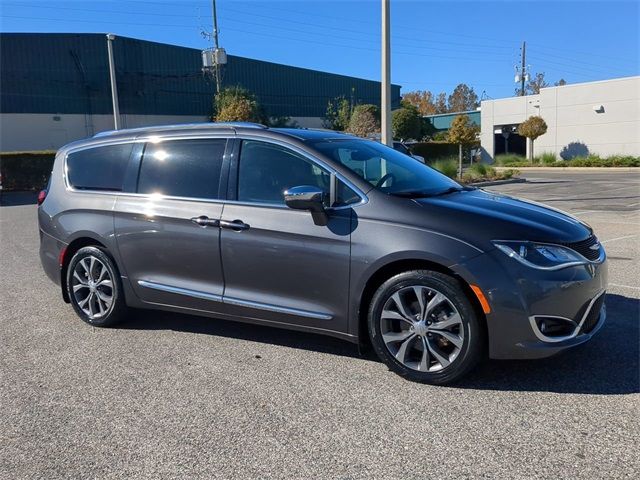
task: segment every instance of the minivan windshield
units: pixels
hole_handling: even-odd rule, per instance
[[[423,197],[441,195],[457,191],[464,190],[459,184],[436,170],[406,155],[375,141],[354,138],[352,139],[326,139],[307,142],[310,146],[322,154],[340,163],[365,180],[372,186],[385,193],[396,196],[413,197]]]

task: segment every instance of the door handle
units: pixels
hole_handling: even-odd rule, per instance
[[[203,227],[212,226],[219,226],[219,220],[215,219],[212,219],[204,215],[197,217],[193,217],[189,220],[194,223]]]
[[[230,229],[238,232],[249,229],[250,225],[247,224],[240,220],[228,221],[224,220],[220,220],[219,225],[221,228]]]

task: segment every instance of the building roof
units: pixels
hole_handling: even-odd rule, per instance
[[[2,85],[0,111],[4,113],[43,113],[110,114],[112,110],[105,34],[0,33],[0,81]],[[202,75],[201,50],[117,36],[113,44],[121,114],[162,115],[211,115],[215,88],[213,80]],[[229,55],[224,72],[223,85],[239,85],[252,91],[270,116],[323,117],[329,100],[342,95],[353,98],[358,103],[380,104],[380,82]],[[392,85],[392,100],[394,107],[400,104],[400,86]]]

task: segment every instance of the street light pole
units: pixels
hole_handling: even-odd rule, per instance
[[[390,71],[390,0],[382,0],[382,54],[381,58],[382,70],[381,95],[381,142],[392,147],[393,141],[391,123],[391,94]]]
[[[120,128],[120,118],[117,87],[116,79],[114,62],[113,49],[112,43],[116,36],[112,34],[107,34],[106,37],[107,37],[108,57],[110,78],[113,109],[114,129],[117,130]]]

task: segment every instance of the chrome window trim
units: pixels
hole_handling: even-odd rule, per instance
[[[165,292],[218,302],[231,305],[253,308],[273,312],[301,316],[314,319],[323,320],[330,320],[334,317],[327,313],[309,311],[305,310],[252,301],[231,297],[223,297],[222,295],[212,294],[200,291],[182,288],[146,280],[138,280],[137,283],[142,287]]]
[[[537,325],[536,318],[540,317],[555,318],[567,321],[575,325],[577,323],[573,320],[555,315],[531,315],[529,318],[530,323],[534,333],[539,340],[548,343],[558,343],[575,338],[579,333],[594,304],[600,297],[606,293],[606,291],[602,290],[595,296],[591,300],[579,323],[571,334],[559,337],[550,337],[543,334],[539,329]],[[600,323],[602,318],[597,321]],[[603,309],[605,308],[603,304]]]
[[[70,185],[67,174],[67,162],[69,154],[93,148],[104,146],[153,142],[158,143],[174,140],[201,139],[216,139],[223,138],[228,140],[236,138],[240,140],[246,139],[266,142],[287,148],[301,155],[311,162],[324,169],[351,188],[360,198],[359,202],[337,207],[328,207],[327,211],[331,211],[352,208],[368,203],[369,199],[363,192],[343,175],[335,169],[296,146],[280,140],[262,136],[246,134],[235,135],[228,132],[213,132],[205,134],[182,134],[174,136],[167,136],[165,131],[165,135],[155,135],[151,134],[127,139],[110,139],[106,137],[100,137],[100,141],[93,141],[87,144],[70,148],[64,152],[63,177],[66,190],[73,193],[85,194],[113,195],[164,200],[191,201],[215,203],[227,203],[236,205],[257,206],[263,208],[274,208],[287,209],[286,205],[281,204],[258,202],[244,202],[233,200],[216,199],[193,197],[183,197],[164,195],[141,194],[134,192],[110,191],[83,189],[77,189]]]
[[[161,195],[161,196],[149,194],[140,194],[133,192],[113,191],[109,191],[85,189],[75,189],[69,182],[67,174],[68,169],[67,166],[68,156],[73,153],[99,147],[117,145],[143,143],[160,143],[173,140],[221,139],[231,140],[236,136],[227,132],[213,132],[210,134],[201,134],[170,136],[148,135],[125,139],[110,139],[107,137],[99,137],[99,141],[93,141],[89,143],[70,148],[64,151],[63,172],[63,177],[65,188],[68,192],[84,194],[82,193],[109,195],[132,195],[149,198],[150,197],[164,199],[191,200],[202,201],[217,201],[222,202],[225,200],[217,199],[211,199],[195,197],[178,197]]]

